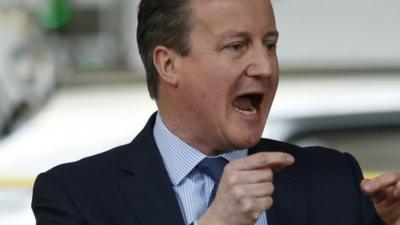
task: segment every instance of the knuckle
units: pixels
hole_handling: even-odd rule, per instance
[[[228,178],[228,182],[229,186],[234,186],[238,184],[239,184],[240,180],[240,178],[238,174],[233,174]]]
[[[241,208],[243,213],[247,213],[245,214],[253,212],[255,208],[255,204],[254,201],[253,201],[250,199],[245,199],[242,204],[242,208]]]
[[[267,153],[263,153],[258,157],[257,158],[258,161],[256,162],[261,165],[266,165],[268,162],[268,157],[269,157]]]
[[[232,189],[233,191],[234,196],[238,199],[240,199],[244,197],[245,195],[245,191],[243,187],[236,187]]]
[[[228,178],[231,177],[233,172],[231,171],[233,171],[230,167],[230,165],[228,168],[229,163],[228,166],[227,164],[223,170],[223,176],[228,177]]]
[[[266,197],[263,202],[263,208],[264,210],[270,208],[273,204],[273,198],[271,197]]]
[[[267,180],[272,180],[273,178],[273,172],[271,168],[265,168],[265,175]]]
[[[265,189],[266,189],[268,193],[266,194],[272,195],[274,193],[275,189],[274,185],[272,184],[274,183],[267,183]]]
[[[268,200],[268,207],[271,207],[272,206],[274,201],[272,197],[269,197]]]
[[[263,164],[267,161],[267,156],[266,158],[265,152],[260,152],[258,153],[253,155],[248,158],[251,163],[255,166],[259,166]]]

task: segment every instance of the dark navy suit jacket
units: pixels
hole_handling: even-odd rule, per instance
[[[153,129],[155,118],[154,114],[145,127],[131,143],[79,161],[58,166],[38,176],[34,186],[32,206],[38,225],[58,224],[63,225],[184,225],[183,218],[170,181],[153,137]],[[359,166],[351,155],[320,147],[312,147],[304,148],[272,140],[262,139],[257,145],[249,150],[249,154],[261,151],[281,151],[286,152],[294,156],[296,160],[295,164],[275,174],[274,179],[275,191],[273,195],[274,203],[271,209],[267,210],[268,225],[379,225],[383,224],[378,217],[370,201],[361,194],[359,186],[362,176]]]

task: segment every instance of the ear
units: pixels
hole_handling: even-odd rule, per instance
[[[172,50],[163,46],[158,46],[154,49],[153,54],[153,61],[161,79],[167,83],[171,85],[176,86],[178,83],[178,75],[176,69],[176,57],[177,57],[176,53]]]

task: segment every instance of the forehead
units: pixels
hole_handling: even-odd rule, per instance
[[[269,0],[191,0],[191,7],[193,15],[195,29],[199,28],[209,32],[215,35],[219,35],[228,31],[237,31],[246,32],[254,34],[264,34],[272,31],[276,31],[276,25],[273,10]]]

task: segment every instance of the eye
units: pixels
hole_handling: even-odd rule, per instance
[[[240,43],[236,43],[229,46],[229,48],[230,50],[235,51],[240,51],[243,47],[244,46]]]
[[[242,42],[237,42],[230,44],[225,47],[225,49],[234,53],[241,53],[245,51],[247,47],[246,43]]]
[[[268,51],[272,51],[276,50],[276,48],[277,44],[275,43],[265,43],[265,45],[264,43],[265,47]]]

